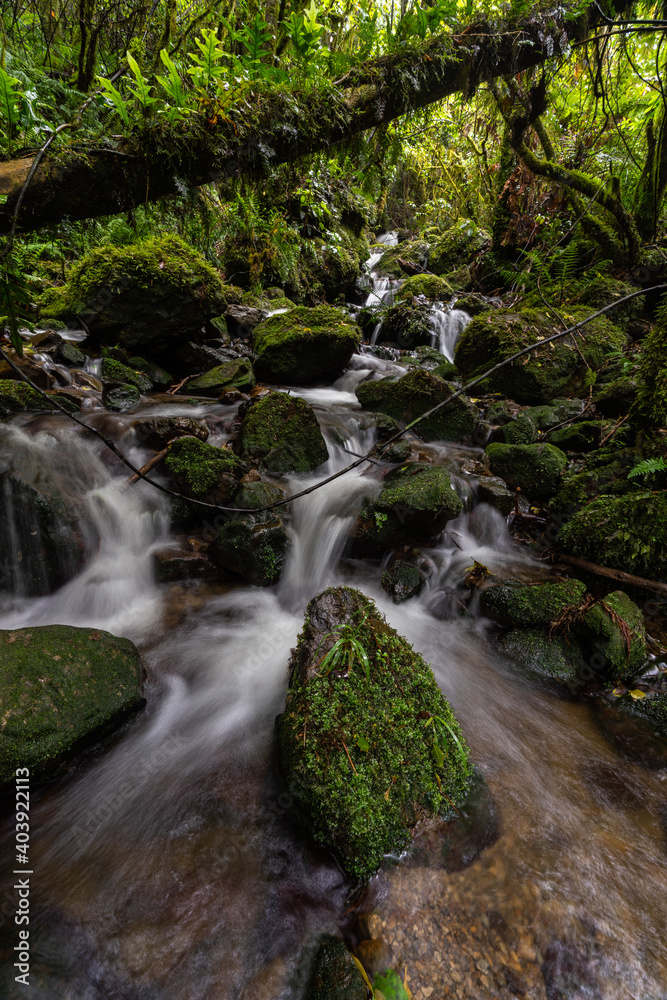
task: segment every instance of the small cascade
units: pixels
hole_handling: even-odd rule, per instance
[[[453,363],[455,346],[461,334],[471,319],[467,312],[455,308],[445,309],[436,307],[432,309],[430,317],[434,332],[434,346]]]

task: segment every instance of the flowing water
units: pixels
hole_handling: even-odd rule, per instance
[[[156,584],[152,558],[169,534],[166,499],[146,485],[123,489],[127,471],[61,416],[16,420],[8,429],[24,460],[51,462],[83,501],[97,540],[81,573],[50,596],[27,599],[8,592],[0,604],[0,628],[56,622],[104,628],[135,641],[148,668],[147,709],[105,745],[75,761],[67,778],[46,784],[31,808],[32,958],[30,991],[13,982],[13,891],[2,898],[0,997],[39,1000],[298,1000],[304,975],[298,958],[318,934],[349,928],[347,884],[331,857],[308,841],[273,764],[274,720],[285,700],[288,661],[309,599],[326,586],[340,581],[361,588],[428,660],[461,722],[475,760],[485,775],[498,811],[499,838],[466,869],[446,872],[428,851],[384,872],[371,884],[367,905],[375,908],[383,961],[406,969],[415,1000],[446,997],[599,1000],[663,1000],[667,995],[666,772],[647,770],[623,757],[602,736],[587,705],[564,702],[521,681],[496,655],[484,622],[463,616],[456,596],[473,561],[538,580],[546,571],[514,542],[501,515],[476,501],[474,450],[440,444],[418,446],[431,460],[448,466],[467,509],[422,556],[429,580],[420,597],[395,607],[380,586],[381,566],[345,558],[345,544],[362,499],[378,490],[378,468],[368,463],[293,505],[289,560],[279,585],[269,589],[202,583]],[[396,374],[397,366],[358,354],[345,375],[330,388],[294,389],[314,405],[329,444],[330,461],[311,476],[290,479],[292,493],[341,468],[372,444],[372,431],[353,394],[354,386],[371,371]],[[145,403],[142,413],[194,415],[209,422],[215,444],[227,440],[234,409],[203,401],[201,405]],[[130,425],[137,414],[113,417],[93,408],[89,414],[139,462],[150,456],[133,438]],[[3,870],[11,872],[13,826],[4,823]]]

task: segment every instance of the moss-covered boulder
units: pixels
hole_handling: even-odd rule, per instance
[[[582,415],[586,405],[582,399],[566,399],[554,398],[550,404],[543,404],[530,407],[522,412],[532,421],[539,431],[545,432],[557,427]]]
[[[27,411],[33,411],[38,412],[42,411],[51,412],[57,408],[49,402],[49,397],[63,405],[63,397],[51,392],[46,398],[40,393],[25,382],[6,379],[0,379],[0,413],[9,413]]]
[[[390,307],[382,316],[382,323],[379,339],[383,342],[390,342],[405,350],[411,349],[419,345],[431,345],[434,334],[434,329],[431,317],[431,308],[426,302],[409,299],[400,301]]]
[[[623,375],[603,385],[593,396],[593,401],[598,411],[606,417],[617,418],[626,414],[630,411],[636,401],[639,389],[639,384],[636,377],[632,375]]]
[[[510,444],[532,444],[537,440],[539,433],[535,424],[525,412],[519,412],[515,418],[503,425],[500,434],[503,443]]]
[[[171,442],[164,464],[175,480],[180,491],[190,498],[213,504],[227,505],[237,490],[242,476],[248,470],[232,451],[226,448],[217,448],[194,437],[183,437]]]
[[[331,306],[319,306],[312,308],[301,306],[286,313],[272,316],[253,330],[253,343],[255,355],[255,369],[259,378],[271,382],[298,384],[338,372],[346,366],[352,355],[360,347],[361,331],[342,310]]]
[[[639,490],[622,496],[601,496],[587,504],[559,529],[557,541],[564,551],[599,564],[620,569],[651,580],[663,580],[667,578],[667,491],[654,492]]]
[[[244,358],[230,360],[209,370],[205,373],[191,380],[178,391],[184,394],[217,398],[223,393],[233,387],[244,393],[248,393],[255,387],[256,381],[252,365],[250,361]]]
[[[303,1000],[367,1000],[368,992],[363,978],[350,953],[339,939],[325,936],[317,952]]]
[[[428,266],[430,271],[437,275],[444,275],[457,270],[468,263],[491,243],[491,235],[470,219],[463,219],[449,229],[439,238],[433,241],[429,249],[428,260]]]
[[[376,428],[377,443],[374,449],[375,455],[385,462],[392,463],[402,463],[409,460],[412,450],[412,442],[403,436],[397,440],[387,444],[390,439],[400,432],[401,428],[397,421],[384,413],[377,413],[372,416],[372,425]]]
[[[43,297],[42,311],[55,318],[81,317],[95,342],[117,343],[132,352],[160,357],[182,341],[200,339],[207,320],[224,312],[229,301],[240,301],[240,291],[224,285],[215,271],[198,252],[176,236],[168,235],[147,239],[125,247],[106,246],[90,251],[70,270],[66,287],[46,290]]]
[[[565,611],[579,606],[586,594],[586,586],[576,579],[567,581],[532,585],[525,585],[512,581],[506,582],[484,589],[481,595],[481,610],[485,615],[504,627],[529,629],[536,628],[549,628]]]
[[[405,278],[409,271],[404,270],[402,262],[408,263],[408,270],[412,273],[412,268],[422,268],[425,264],[428,254],[429,244],[421,239],[413,241],[405,241],[384,250],[383,254],[375,266],[375,270],[380,273],[389,275],[396,278]]]
[[[129,366],[111,358],[103,357],[100,364],[100,377],[104,382],[133,385],[143,394],[150,392],[153,386],[152,380],[144,373],[131,369]]]
[[[603,682],[612,683],[618,679],[628,680],[638,675],[644,666],[647,658],[645,629],[641,609],[622,591],[616,591],[595,602],[572,627],[588,661],[593,664],[597,675]]]
[[[480,502],[485,503],[493,507],[505,516],[508,516],[515,508],[515,496],[508,488],[503,480],[497,477],[489,476],[482,476],[478,482],[478,493]]]
[[[432,814],[451,818],[467,797],[472,771],[460,728],[430,669],[423,659],[389,626],[371,601],[357,591],[342,586],[325,591],[308,604],[305,624],[291,662],[291,676],[284,714],[278,718],[280,764],[290,792],[313,828],[314,836],[335,853],[349,876],[364,880],[376,871],[386,853],[399,852],[410,842],[412,829],[419,819]]]
[[[133,643],[100,630],[59,625],[0,630],[2,669],[0,673],[0,714],[2,718],[2,740],[0,744],[0,782],[7,783],[13,780],[17,768],[29,768],[32,775],[45,774],[82,746],[112,729],[143,703],[141,662]]]
[[[208,551],[215,564],[238,574],[248,583],[263,587],[276,583],[280,577],[284,565],[288,543],[288,538],[282,517],[276,510],[235,515],[220,528]]]
[[[105,407],[112,412],[124,412],[134,409],[140,403],[140,391],[135,385],[128,383],[114,383],[105,384],[102,399]]]
[[[272,392],[251,405],[244,418],[234,446],[238,455],[250,461],[257,461],[263,469],[276,475],[310,472],[328,460],[328,449],[312,407],[304,399],[281,392]]]
[[[170,441],[182,437],[193,437],[203,441],[207,440],[210,432],[203,421],[187,417],[153,417],[136,420],[132,425],[137,443],[157,451],[161,450],[168,445]]]
[[[164,391],[170,387],[175,381],[172,375],[167,371],[152,361],[139,356],[129,357],[127,364],[129,368],[137,372],[145,374],[150,380],[154,389]]]
[[[382,575],[381,584],[384,590],[391,596],[394,603],[401,603],[420,593],[425,583],[425,577],[418,567],[399,559],[394,562]]]
[[[520,488],[530,499],[542,499],[552,496],[558,488],[561,476],[567,464],[567,458],[561,450],[550,444],[512,445],[495,442],[487,446],[486,452],[493,475],[501,478],[513,489]]]
[[[525,404],[544,404],[559,396],[579,395],[590,384],[590,372],[597,372],[609,356],[623,349],[627,343],[627,336],[617,327],[603,317],[598,317],[576,335],[576,346],[569,337],[540,347],[511,363],[505,365],[486,380],[489,390]],[[518,311],[503,309],[485,313],[473,319],[462,332],[456,345],[454,361],[466,380],[479,375],[528,346],[536,344],[556,332],[550,315],[533,308]],[[573,324],[588,315],[588,310],[577,308],[567,313]]]
[[[453,293],[453,288],[445,279],[434,274],[413,275],[405,281],[396,294],[396,301],[408,300],[414,297],[423,296],[428,299],[444,302],[448,302]]]
[[[497,644],[500,651],[520,668],[522,672],[532,677],[542,677],[554,682],[559,687],[567,687],[573,695],[583,687],[588,674],[586,670],[587,662],[577,642],[570,640],[562,635],[550,635],[547,630],[514,628],[502,636]]]
[[[550,503],[550,509],[556,514],[570,516],[591,501],[602,495],[622,495],[635,491],[640,493],[640,485],[635,481],[627,478],[629,472],[636,463],[636,455],[632,449],[608,446],[585,455],[577,464],[565,471],[556,495]]]
[[[391,471],[385,478],[379,496],[373,500],[366,500],[360,512],[354,536],[354,548],[360,555],[379,556],[385,551],[409,542],[431,540],[443,530],[447,522],[457,517],[462,509],[462,503],[452,486],[449,472],[443,468],[422,463],[409,463]]]
[[[357,398],[364,409],[385,413],[405,423],[410,423],[452,395],[455,391],[446,381],[435,374],[418,368],[398,379],[384,379],[362,382],[356,389]],[[459,396],[454,401],[419,423],[413,430],[424,440],[469,441],[478,422],[479,410],[467,397]]]

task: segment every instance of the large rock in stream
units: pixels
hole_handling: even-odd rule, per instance
[[[328,449],[314,411],[304,399],[281,392],[273,392],[250,405],[244,418],[234,446],[237,453],[244,459],[258,462],[262,468],[274,475],[310,472],[328,460]]]
[[[352,355],[360,346],[361,330],[341,309],[324,305],[311,308],[300,306],[283,314],[274,315],[256,327],[252,334],[255,357],[255,369],[258,377],[272,383],[301,384],[323,376],[335,374],[345,368]]]
[[[308,604],[304,627],[291,661],[291,675],[285,711],[278,719],[279,759],[289,790],[311,825],[316,838],[334,852],[349,875],[358,881],[373,875],[388,852],[401,852],[410,842],[414,825],[424,817],[454,818],[468,796],[473,772],[459,725],[437,685],[431,667],[388,624],[370,599],[346,586],[326,590]]]
[[[0,742],[0,783],[12,781],[17,768],[29,768],[33,776],[52,771],[62,759],[111,730],[143,704],[143,672],[138,653],[132,642],[101,630],[58,625],[0,631],[0,653],[2,664],[0,675],[0,707],[2,738]]]
[[[383,413],[406,423],[410,423],[453,395],[455,391],[449,383],[434,373],[419,368],[397,379],[387,378],[362,382],[356,390],[357,398],[364,409]],[[426,441],[439,440],[469,442],[480,417],[479,409],[466,396],[459,396],[450,404],[442,407],[435,413],[421,421],[415,428],[415,433]]]
[[[241,478],[247,470],[232,451],[226,448],[219,448],[193,437],[182,437],[171,442],[164,464],[175,480],[180,491],[193,499],[216,505],[227,505],[238,488]]]

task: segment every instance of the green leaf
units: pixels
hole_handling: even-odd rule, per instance
[[[105,93],[105,95],[114,105],[117,113],[125,125],[130,126],[130,120],[128,110],[129,104],[122,95],[112,83],[108,79],[98,76],[97,79]]]
[[[434,759],[438,768],[442,767],[444,763],[445,759],[445,755],[442,749],[434,742],[433,745],[433,750],[432,750]]]
[[[359,735],[355,738],[357,746],[364,752],[368,752],[370,748],[370,744],[368,740],[364,737]]]

